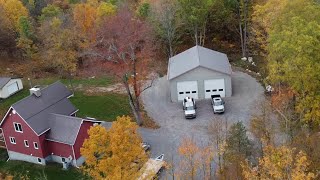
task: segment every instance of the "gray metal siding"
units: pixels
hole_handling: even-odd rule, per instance
[[[1,89],[0,90],[0,98],[4,98],[4,99],[9,97],[10,95],[8,91],[8,88],[11,84],[16,83],[18,84],[19,91],[23,89],[23,85],[21,79],[12,79]]]
[[[226,97],[230,97],[232,95],[231,76],[204,68],[202,67],[198,67],[175,78],[171,80],[170,81],[170,85],[171,99],[174,103],[178,101],[177,88],[177,82],[188,81],[197,81],[198,83],[198,93],[199,99],[204,99],[205,97],[204,82],[204,80],[215,79],[224,79],[225,81],[225,87]]]

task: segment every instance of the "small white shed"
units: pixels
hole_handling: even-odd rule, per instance
[[[18,78],[0,77],[0,98],[4,99],[9,97],[19,91],[23,89],[22,79]]]

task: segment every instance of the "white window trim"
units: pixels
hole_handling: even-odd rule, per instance
[[[25,145],[25,147],[30,147],[28,140],[24,140],[24,145]],[[27,141],[27,144],[26,144]],[[28,145],[27,145],[28,144]]]
[[[61,161],[62,163],[66,162],[66,158],[62,157],[61,156]],[[63,160],[64,158],[64,162]]]
[[[41,158],[37,158],[38,163],[41,164],[42,164],[42,159]],[[40,163],[39,161],[40,159]]]
[[[9,137],[11,145],[12,144],[16,144],[16,142],[15,137]],[[14,142],[11,140],[14,139]]]
[[[21,123],[13,122],[13,127],[14,125],[15,132],[23,133],[23,131]],[[17,130],[15,125],[18,124],[21,126],[21,131]]]
[[[39,144],[37,142],[33,142],[34,147],[35,149],[39,149]],[[37,143],[37,148],[36,146]]]

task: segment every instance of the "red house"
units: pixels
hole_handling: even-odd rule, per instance
[[[69,100],[68,98],[74,95],[62,83],[56,82],[43,89],[37,88],[30,89],[30,96],[23,99],[12,105],[3,119],[0,125],[7,149],[10,160],[20,160],[44,165],[48,162],[53,162],[69,164],[78,167],[84,162],[84,158],[80,154],[80,149],[84,141],[88,137],[87,130],[96,122],[94,121],[75,117],[77,110]]]

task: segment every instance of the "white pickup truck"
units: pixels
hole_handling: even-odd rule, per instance
[[[211,102],[213,109],[214,114],[219,113],[224,113],[225,110],[224,105],[225,104],[223,100],[220,95],[211,95]]]
[[[196,116],[196,104],[194,99],[190,97],[185,97],[183,101],[183,108],[185,116],[186,119],[191,118],[195,118]]]

